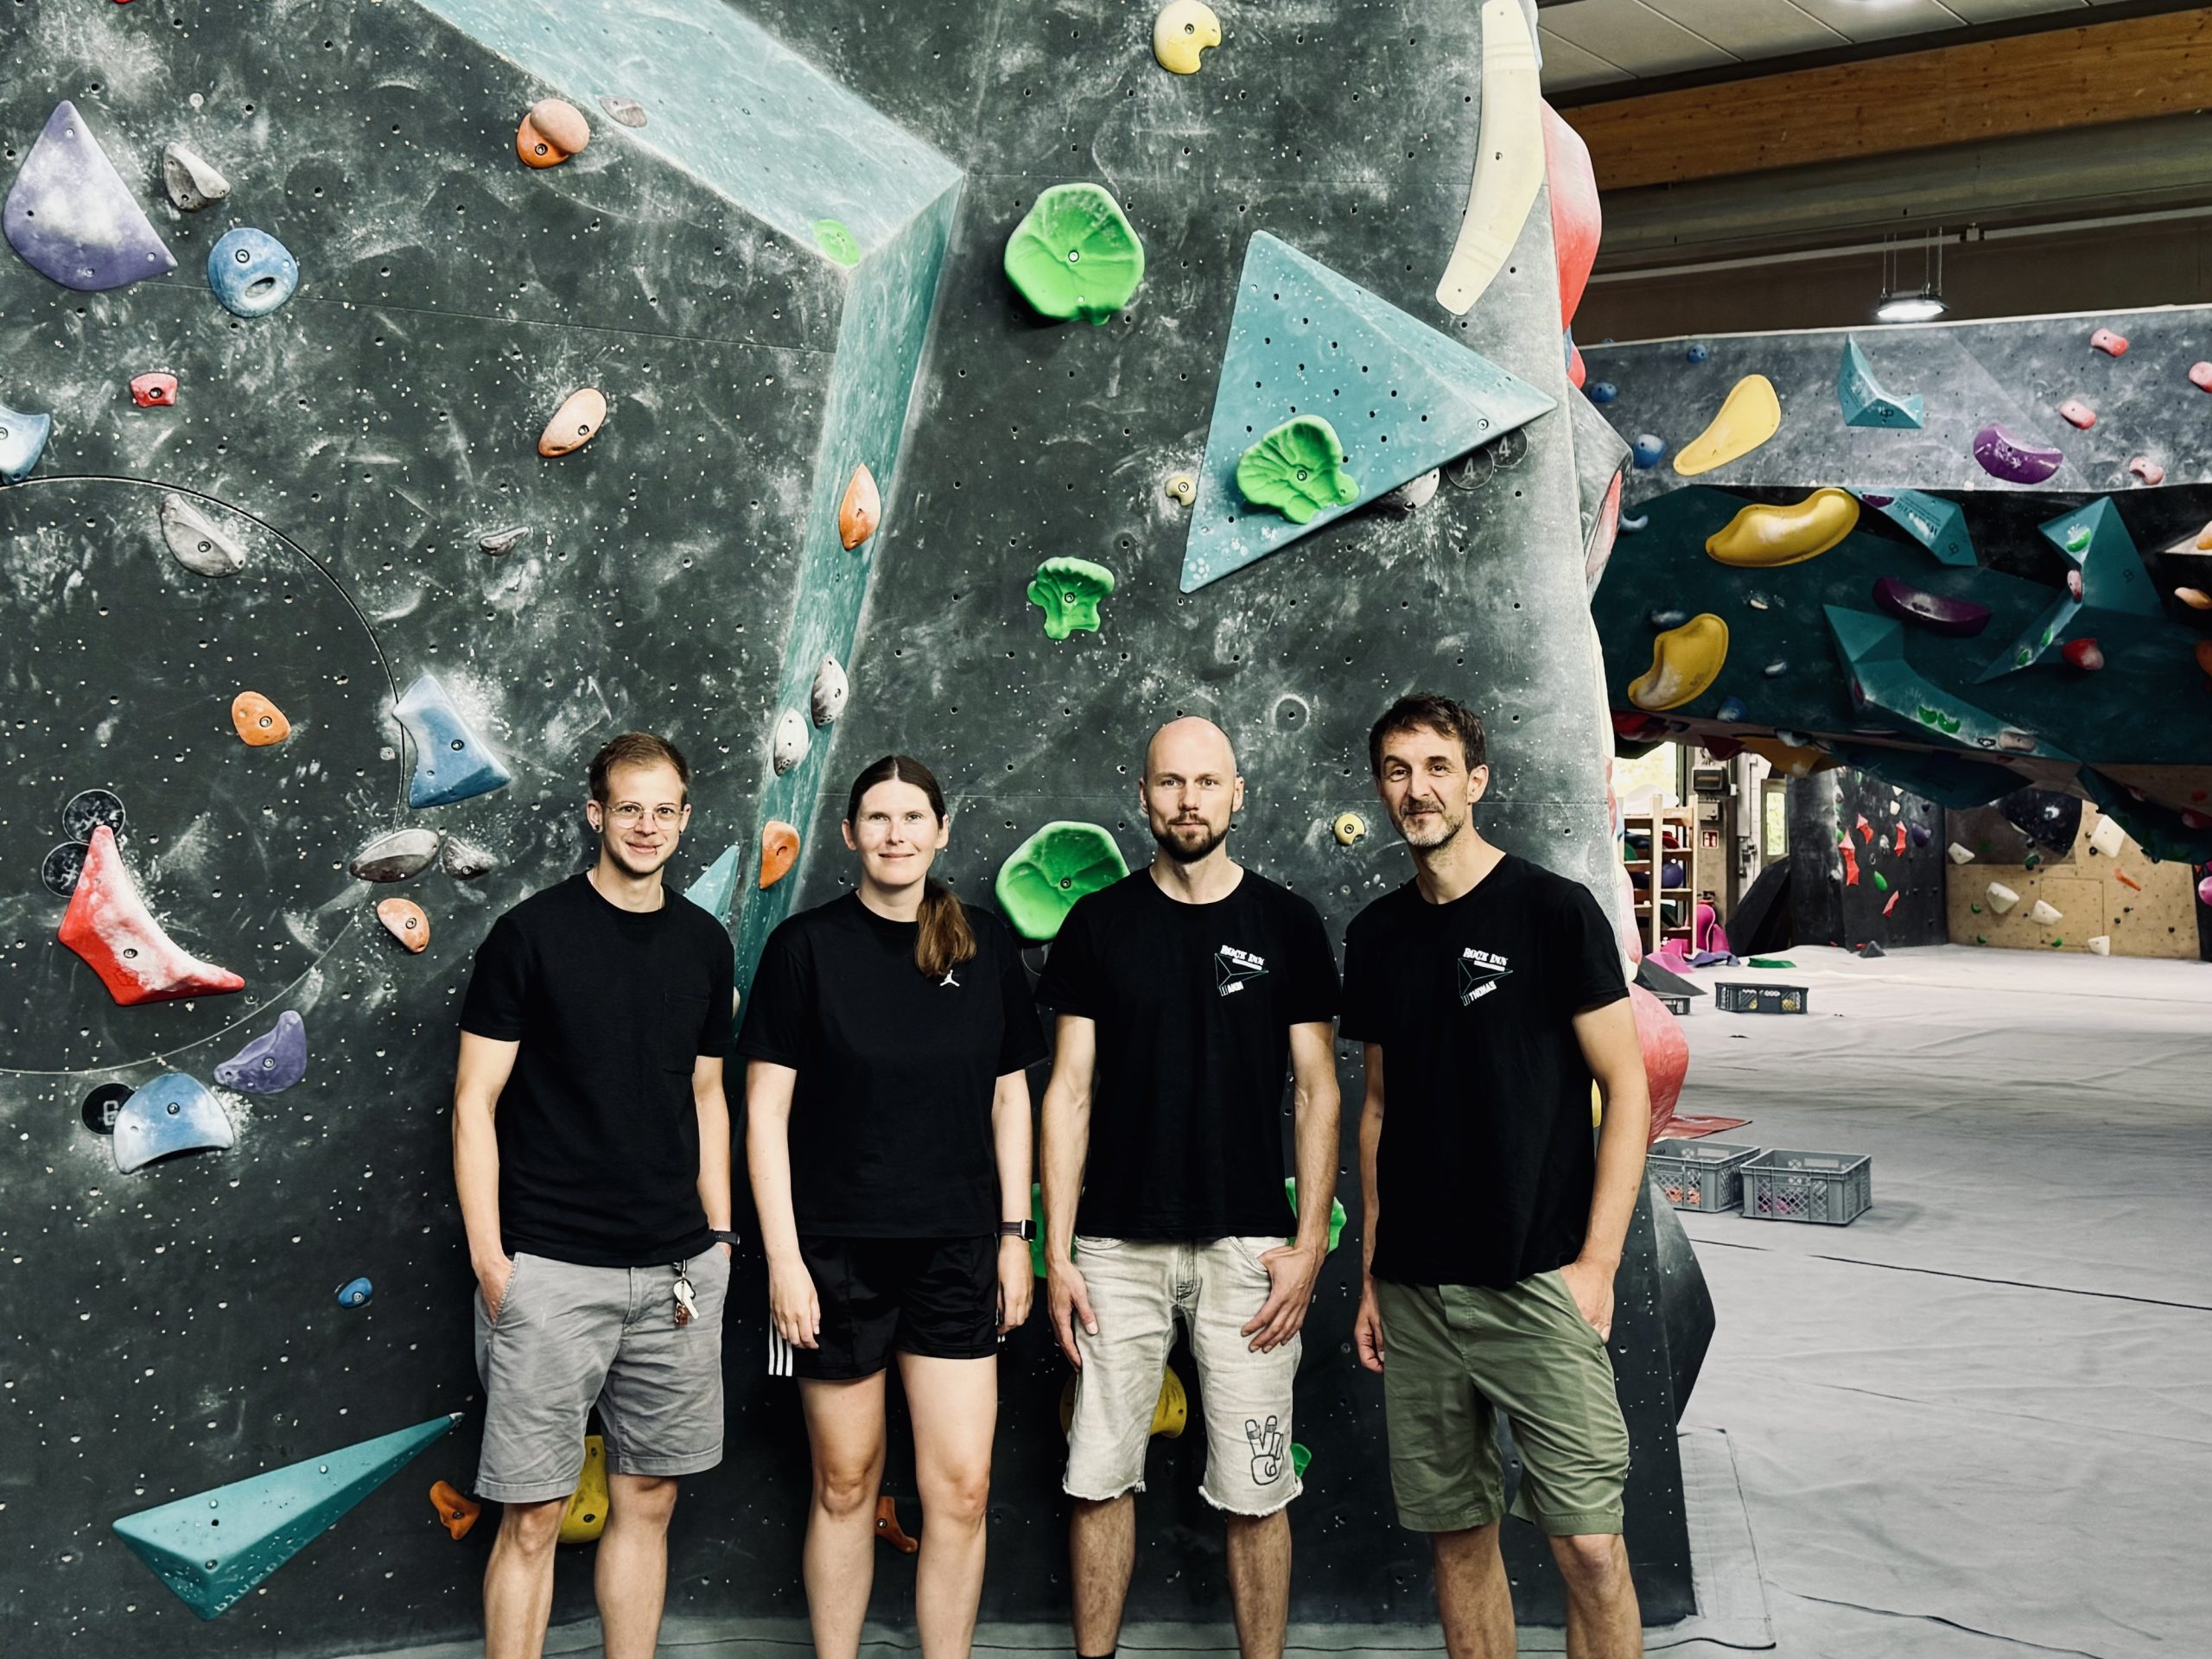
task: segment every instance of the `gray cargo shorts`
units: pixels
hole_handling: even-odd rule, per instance
[[[675,1321],[672,1265],[632,1268],[587,1267],[518,1252],[497,1319],[489,1317],[480,1290],[474,1297],[476,1362],[486,1397],[481,1459],[474,1489],[481,1497],[512,1504],[568,1497],[581,1478],[588,1414],[598,1407],[610,1472],[645,1477],[678,1476],[702,1471],[720,1463],[723,1445],[722,1319],[731,1270],[726,1252],[717,1244],[683,1264],[695,1294],[696,1316],[681,1327]]]

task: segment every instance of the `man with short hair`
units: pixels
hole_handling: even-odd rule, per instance
[[[1505,1415],[1525,1470],[1512,1510],[1545,1532],[1567,1589],[1567,1651],[1576,1659],[1618,1659],[1643,1651],[1637,1603],[1621,1534],[1629,1445],[1608,1350],[1616,1274],[1643,1172],[1649,1096],[1615,933],[1586,888],[1487,842],[1471,821],[1490,779],[1481,720],[1456,700],[1418,693],[1397,701],[1372,728],[1369,747],[1378,795],[1414,860],[1414,879],[1365,908],[1347,930],[1342,1035],[1364,1044],[1365,1087],[1360,1138],[1365,1274],[1355,1332],[1361,1363],[1383,1374],[1394,1494],[1402,1525],[1430,1533],[1440,1613],[1451,1659],[1504,1659],[1515,1651],[1514,1610],[1497,1535],[1505,1505],[1494,1418]],[[1589,1112],[1593,1077],[1604,1092],[1603,1127],[1593,1152]]]
[[[731,1140],[721,1075],[733,1008],[734,951],[726,931],[703,910],[664,891],[662,874],[689,819],[688,765],[671,743],[646,733],[625,733],[606,743],[591,764],[586,817],[599,842],[592,868],[524,901],[499,919],[478,952],[464,1007],[454,1117],[455,1179],[479,1289],[474,1323],[486,1414],[476,1491],[504,1506],[484,1587],[488,1659],[536,1659],[543,1649],[552,1594],[554,1545],[582,1466],[587,1421],[595,1406],[604,1434],[611,1499],[594,1568],[607,1659],[651,1659],[666,1589],[666,1531],[680,1477],[714,1467],[723,1448],[721,1331],[729,1274]]]
[[[1326,1249],[1338,1145],[1339,1098],[1331,1033],[1338,982],[1326,931],[1312,904],[1232,861],[1224,845],[1244,793],[1228,737],[1208,721],[1185,717],[1160,729],[1148,745],[1139,798],[1160,852],[1149,867],[1077,902],[1052,947],[1037,997],[1058,1014],[1055,1064],[1042,1109],[1041,1148],[1049,1299],[1060,1344],[1077,1370],[1065,1490],[1075,1499],[1071,1529],[1074,1637],[1082,1659],[1115,1653],[1135,1555],[1135,1504],[1176,1321],[1186,1327],[1198,1370],[1209,1447],[1202,1496],[1225,1516],[1229,1583],[1244,1659],[1278,1659],[1287,1624],[1291,1544],[1286,1507],[1300,1490],[1290,1449],[1300,1332]],[[1288,1242],[1281,1109],[1287,1070],[1293,1073],[1297,1205],[1295,1242]]]

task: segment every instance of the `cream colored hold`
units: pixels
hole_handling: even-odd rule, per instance
[[[570,454],[589,442],[607,420],[607,406],[605,397],[597,389],[588,387],[571,392],[543,429],[537,445],[539,454],[551,459]]]
[[[1201,59],[1203,49],[1219,45],[1223,38],[1218,16],[1199,0],[1173,0],[1156,15],[1154,34],[1154,52],[1158,64],[1173,74],[1187,76],[1197,73],[1202,67]]]
[[[1540,79],[1535,44],[1519,0],[1484,0],[1479,13],[1481,40],[1479,132],[1469,201],[1459,235],[1434,297],[1452,315],[1464,315],[1478,301],[1508,259],[1544,182],[1545,165]]]

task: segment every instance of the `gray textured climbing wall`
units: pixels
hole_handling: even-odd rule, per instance
[[[514,0],[138,4],[30,9],[0,47],[0,169],[13,175],[64,98],[177,264],[129,287],[79,293],[0,252],[0,404],[54,422],[23,482],[0,489],[0,751],[16,785],[0,803],[0,1122],[17,1154],[0,1176],[0,1230],[20,1311],[3,1356],[0,1595],[14,1656],[105,1642],[168,1653],[307,1651],[472,1630],[485,1529],[452,1543],[423,1494],[473,1471],[473,1416],[217,1621],[202,1627],[110,1535],[115,1517],[476,1404],[445,1121],[459,988],[491,918],[581,861],[575,804],[592,748],[626,726],[664,730],[692,755],[697,810],[678,882],[736,847],[735,931],[748,958],[778,913],[836,892],[843,779],[887,748],[927,758],[955,798],[949,876],[980,903],[1001,859],[1048,819],[1095,821],[1141,860],[1133,772],[1145,731],[1179,712],[1208,714],[1236,739],[1250,786],[1240,855],[1313,897],[1335,927],[1407,871],[1368,791],[1364,728],[1393,695],[1421,685],[1465,696],[1491,721],[1496,776],[1484,829],[1612,898],[1584,533],[1617,456],[1600,432],[1573,442],[1547,206],[1541,196],[1482,301],[1456,321],[1430,298],[1465,207],[1480,111],[1478,14],[1441,0],[1298,10],[1222,6],[1225,40],[1185,79],[1153,61],[1150,10],[1098,1],[981,13],[968,3],[526,6]],[[1162,486],[1200,468],[1249,241],[1260,230],[1475,351],[1553,407],[1463,461],[1417,512],[1358,510],[1190,594],[1179,591],[1189,512]],[[1424,1548],[1389,1521],[1379,1392],[1351,1358],[1351,1245],[1327,1269],[1301,1381],[1299,1617],[1360,1621],[1427,1618]],[[729,1460],[687,1495],[676,1532],[671,1611],[795,1615],[804,1456],[789,1387],[764,1378],[757,1320],[732,1324]],[[123,803],[122,859],[179,944],[246,979],[244,992],[123,1007],[54,938],[65,901],[40,880],[73,796],[104,787]],[[1049,1618],[1064,1604],[1056,1365],[1036,1325],[1009,1347],[986,1616]],[[1630,1539],[1650,1616],[1688,1611],[1662,1286],[1681,1266],[1639,1224],[1616,1343],[1638,1450]],[[123,1174],[79,1109],[96,1086],[213,1070],[290,1009],[306,1019],[307,1074],[282,1094],[222,1093],[235,1144]],[[1043,188],[1073,179],[1108,185],[1147,246],[1145,283],[1104,326],[1043,321],[1008,289],[1001,249]],[[1224,1618],[1217,1525],[1195,1493],[1195,1439],[1156,1450],[1133,1613]],[[452,804],[410,808],[410,762],[391,704],[428,672],[513,782]],[[297,261],[298,292],[264,316],[234,316],[208,291],[207,253],[236,226],[266,231]],[[418,825],[465,839],[499,864],[467,879],[435,862],[399,887],[355,881],[346,864],[374,836]],[[1049,641],[1027,584],[1056,556],[1112,571],[1100,630]],[[591,140],[557,167],[523,166],[515,125],[548,95],[582,111]],[[192,213],[163,198],[160,153],[180,140],[226,175],[229,194]],[[557,459],[535,452],[553,412],[582,387],[605,394],[604,427]],[[235,575],[200,575],[200,530],[163,539],[163,496],[181,495],[243,560]],[[753,875],[770,820],[801,832],[798,874],[761,894]],[[839,512],[859,465],[881,488],[881,528],[849,550]],[[283,710],[285,742],[242,744],[230,710],[250,690]],[[1516,1535],[1524,1613],[1558,1617],[1548,1565]],[[833,726],[807,718],[820,658],[847,669],[851,696]],[[419,904],[432,937],[416,956],[377,924],[379,899]],[[911,1568],[885,1557],[877,1611],[902,1617]],[[174,372],[175,404],[139,407],[127,382]],[[795,713],[810,741],[785,768],[772,746]],[[1375,828],[1348,848],[1329,829],[1348,807]],[[760,1263],[746,1258],[734,1307],[760,1300]],[[588,1606],[572,1566],[556,1612]]]

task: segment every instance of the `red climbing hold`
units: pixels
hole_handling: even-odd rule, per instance
[[[2212,362],[2200,361],[2194,364],[2188,372],[2189,379],[2201,390],[2212,393]]]
[[[178,382],[175,374],[165,372],[149,372],[135,376],[129,384],[133,401],[140,407],[172,407],[175,405]]]
[[[1883,909],[1882,914],[1886,918],[1892,912],[1902,895],[1902,888],[1891,892]]]
[[[1647,1077],[1650,1109],[1649,1142],[1655,1143],[1672,1122],[1689,1061],[1689,1048],[1679,1020],[1651,991],[1630,980],[1630,994]]]
[[[1895,855],[1902,857],[1905,855],[1907,845],[1907,832],[1905,825],[1901,822],[1897,825],[1894,846]]]
[[[1840,844],[1840,850],[1846,874],[1845,886],[1854,887],[1859,884],[1859,871],[1858,866],[1855,850],[1847,835]]]
[[[918,1552],[919,1543],[901,1528],[897,1516],[895,1498],[889,1495],[879,1496],[876,1514],[876,1529],[879,1539],[900,1553],[911,1555]]]
[[[244,988],[245,981],[235,974],[195,957],[172,941],[147,910],[117,847],[112,827],[104,823],[95,826],[82,870],[58,933],[59,940],[86,963],[100,978],[116,1003],[126,1006],[236,992]]]
[[[2122,356],[2126,353],[2129,344],[2127,339],[2107,328],[2099,327],[2092,334],[2090,343],[2093,347],[2115,358]]]
[[[1594,264],[1602,229],[1599,192],[1586,140],[1547,103],[1541,105],[1546,181],[1548,188],[1562,328],[1571,325]],[[1583,382],[1578,374],[1573,379],[1578,388]]]
[[[1873,831],[1868,819],[1862,814],[1858,817],[1855,828],[1860,836],[1864,843],[1871,844],[1873,838]]]
[[[2079,429],[2087,429],[2094,426],[2097,418],[2094,410],[2078,398],[2068,398],[2057,405],[2057,412],[2070,423]]]
[[[2200,639],[2196,644],[2194,649],[2195,660],[2199,667],[2208,675],[2212,675],[2212,639]]]
[[[2103,669],[2107,661],[2094,637],[2084,637],[2067,642],[2062,650],[2064,658],[2070,665],[2085,671],[2094,671]]]

